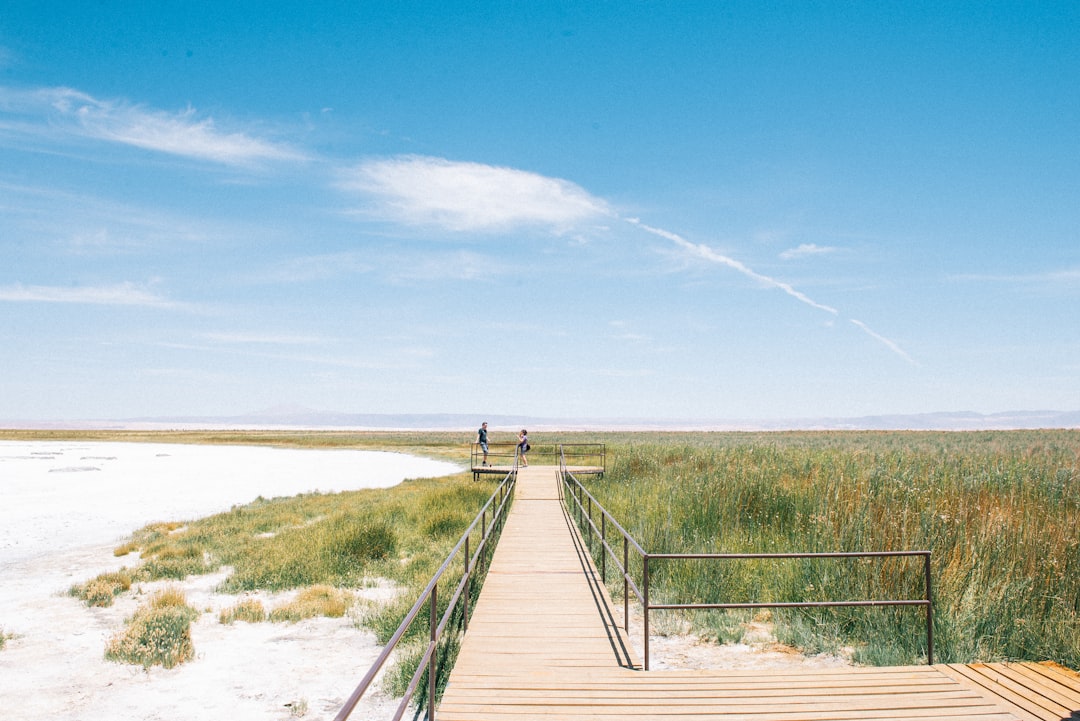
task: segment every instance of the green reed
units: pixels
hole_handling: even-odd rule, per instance
[[[935,591],[935,659],[942,662],[1008,659],[1053,660],[1076,668],[1080,662],[1080,431],[973,433],[850,433],[692,434],[609,444],[607,475],[587,485],[648,551],[733,553],[930,550]],[[658,561],[651,566],[654,597],[667,602],[750,602],[920,598],[924,589],[919,559],[861,560],[799,560],[774,561]],[[920,610],[888,608],[773,613],[779,639],[813,652],[852,646],[858,662],[889,664],[925,661],[925,628]],[[698,626],[725,624],[696,613]]]

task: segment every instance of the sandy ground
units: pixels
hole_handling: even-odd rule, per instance
[[[104,646],[146,597],[166,583],[138,584],[109,608],[90,608],[66,594],[67,589],[100,573],[137,563],[134,557],[115,558],[111,553],[118,541],[147,522],[201,517],[256,498],[397,484],[405,477],[438,476],[459,470],[450,464],[394,454],[352,451],[285,451],[266,448],[84,443],[0,443],[0,486],[4,523],[0,533],[0,630],[10,637],[0,654],[0,698],[3,717],[28,721],[61,720],[82,721],[237,721],[298,718],[331,720],[380,651],[372,634],[349,619],[310,619],[299,623],[220,624],[218,614],[239,598],[214,592],[227,573],[188,578],[182,585],[190,605],[204,612],[191,628],[197,658],[174,669],[144,668],[105,661]],[[770,668],[844,665],[835,657],[807,658],[776,645],[765,623],[748,628],[742,643],[719,646],[682,634],[652,637],[652,668]],[[352,718],[389,718],[398,703],[376,692],[361,702]],[[287,594],[254,594],[268,609],[288,600]],[[357,595],[376,601],[393,592],[386,588],[356,589]],[[641,654],[641,633],[630,635]],[[641,629],[640,618],[631,618],[632,628]]]
[[[741,639],[736,643],[720,644],[700,638],[691,633],[685,625],[661,618],[654,621],[653,632],[650,636],[649,671],[691,669],[788,670],[804,668],[834,668],[852,666],[848,656],[825,654],[806,656],[793,648],[779,643],[773,633],[773,625],[768,619],[768,614],[759,614],[756,619],[744,625]],[[644,660],[643,625],[639,606],[631,604],[629,639],[639,658]],[[616,603],[616,618],[621,621],[621,607]]]
[[[237,597],[213,593],[225,574],[190,578],[182,585],[192,606],[205,612],[191,627],[196,659],[171,670],[117,664],[103,659],[105,644],[146,597],[165,583],[139,584],[109,608],[90,608],[65,593],[70,586],[107,571],[137,564],[136,557],[114,558],[112,550],[129,532],[155,520],[184,520],[217,512],[258,497],[394,485],[405,478],[442,476],[460,469],[450,464],[391,453],[109,443],[0,443],[0,490],[4,522],[0,530],[0,627],[9,638],[0,653],[0,715],[19,720],[137,721],[164,719],[172,721],[236,721],[295,718],[331,719],[380,651],[371,633],[357,628],[351,619],[314,619],[292,624],[219,624],[217,612],[236,603]],[[396,703],[376,696],[354,718],[386,717]],[[267,608],[287,600],[288,594],[260,596]],[[375,600],[387,590],[359,589],[358,593]]]

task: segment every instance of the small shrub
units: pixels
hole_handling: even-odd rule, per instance
[[[393,554],[397,545],[397,539],[393,529],[387,523],[375,523],[365,522],[353,517],[339,517],[328,522],[330,526],[323,547],[324,554],[331,559],[334,570],[340,573],[362,566],[364,562],[381,560]]]
[[[121,557],[137,551],[139,550],[139,545],[133,541],[128,541],[114,549],[113,554],[116,557]]]
[[[353,600],[352,593],[324,585],[317,585],[301,591],[294,600],[271,611],[269,617],[271,622],[294,622],[307,618],[322,616],[336,618],[344,616]]]
[[[121,569],[120,571],[101,574],[84,584],[73,585],[69,590],[69,595],[82,599],[88,606],[97,607],[106,607],[111,606],[115,597],[121,593],[130,589],[133,580],[131,572],[126,569]]]
[[[145,605],[138,609],[126,628],[111,638],[106,647],[105,656],[108,660],[141,665],[145,668],[155,665],[171,668],[194,657],[194,651],[189,626],[199,612],[187,605],[183,592],[179,589],[169,588],[158,593]]]
[[[252,623],[257,623],[266,620],[267,615],[263,605],[258,599],[246,599],[222,611],[219,616],[220,623],[225,624],[231,624],[236,621],[242,621]]]
[[[178,547],[166,547],[156,550],[151,556],[151,551],[147,551],[148,558],[140,569],[140,575],[148,580],[167,579],[182,580],[190,575],[198,575],[213,570],[207,566],[203,549],[196,545],[185,545]]]
[[[471,520],[465,513],[456,511],[440,511],[425,520],[424,525],[424,532],[433,539],[449,535],[460,536]]]

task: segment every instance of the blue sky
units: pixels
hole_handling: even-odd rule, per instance
[[[461,413],[599,418],[795,418],[920,412],[1080,409],[1080,5],[1073,2],[450,2],[248,3],[5,2],[0,20],[0,418],[55,419],[234,414],[282,404],[358,413]]]

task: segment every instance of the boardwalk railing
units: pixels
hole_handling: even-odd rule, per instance
[[[584,487],[564,463],[560,462],[560,495],[569,513],[575,517],[579,528],[588,534],[590,545],[595,538],[601,545],[600,560],[603,583],[607,582],[607,564],[609,556],[623,577],[624,629],[629,633],[629,598],[632,591],[642,607],[643,625],[643,666],[649,671],[649,624],[651,611],[710,609],[732,609],[915,606],[925,608],[927,659],[929,666],[934,663],[931,569],[929,551],[812,553],[700,554],[651,553],[645,550]],[[650,570],[654,562],[675,560],[736,561],[756,559],[879,559],[917,557],[922,559],[924,582],[923,598],[907,599],[860,600],[803,602],[780,602],[659,604],[650,602]],[[641,568],[640,582],[635,580],[630,570],[630,550],[640,558]],[[620,549],[613,548],[609,540],[609,527],[613,536],[622,541]]]
[[[448,627],[460,603],[462,632],[467,629],[470,612],[469,605],[474,589],[473,581],[483,577],[512,500],[516,483],[517,460],[515,456],[510,470],[422,592],[375,662],[362,679],[333,720],[343,721],[349,717],[412,624],[419,618],[426,604],[428,608],[428,633],[429,641],[393,718],[397,721],[403,717],[426,673],[427,687],[421,702],[427,701],[427,719],[434,719],[439,673],[438,651],[442,640],[444,648]],[[463,564],[461,576],[441,618],[438,615],[440,582],[453,579],[452,567],[456,559]],[[474,550],[470,555],[470,538],[476,530],[481,534]]]
[[[493,469],[506,468],[512,466],[517,458],[517,444],[512,442],[489,442],[488,447],[488,452],[486,460],[487,466]],[[483,464],[485,460],[483,450],[479,443],[473,443],[471,449],[471,468],[475,471],[484,468]]]
[[[562,459],[571,471],[578,475],[596,475],[602,477],[606,467],[606,445],[602,443],[537,443],[531,445],[531,450],[525,455],[530,463],[544,465],[558,465]],[[513,442],[489,442],[485,465],[485,456],[479,443],[472,443],[470,467],[476,481],[481,474],[503,473],[519,461],[517,444]]]

